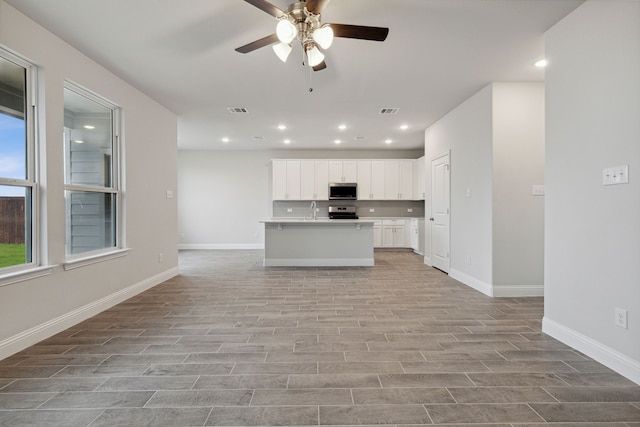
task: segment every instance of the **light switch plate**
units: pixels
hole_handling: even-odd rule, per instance
[[[173,191],[171,190],[166,190],[166,198],[168,199],[172,199],[173,197]]]
[[[603,169],[603,185],[610,185],[627,184],[629,183],[628,170],[628,165],[621,165],[623,166],[612,167]]]
[[[535,196],[544,196],[545,194],[545,189],[544,185],[533,185],[532,188],[532,195]]]

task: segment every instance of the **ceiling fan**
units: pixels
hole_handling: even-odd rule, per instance
[[[297,38],[301,44],[306,57],[306,62],[315,72],[326,68],[324,55],[320,49],[328,49],[332,44],[334,37],[348,38],[377,41],[384,41],[389,33],[389,28],[329,23],[321,24],[321,13],[330,0],[310,0],[294,2],[284,11],[265,0],[244,0],[276,18],[278,22],[275,33],[235,49],[239,53],[248,53],[263,47],[274,44],[273,49],[276,55],[285,63],[292,49],[292,42]]]

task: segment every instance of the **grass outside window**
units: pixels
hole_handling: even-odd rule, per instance
[[[26,251],[25,244],[0,244],[0,268],[18,265],[26,263]]]

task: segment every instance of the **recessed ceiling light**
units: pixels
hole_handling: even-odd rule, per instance
[[[384,142],[387,144],[390,144],[394,141],[391,139],[386,139]]]
[[[333,141],[335,142],[333,143],[337,144],[341,144],[342,141],[339,139],[337,139]]]
[[[347,127],[347,125],[345,124],[340,124],[338,127],[339,130],[345,130]]]
[[[82,144],[85,142],[82,140],[75,140],[73,142],[78,144]]]
[[[284,142],[284,144],[290,144],[291,142],[291,140],[290,139],[286,139],[282,142]]]
[[[95,129],[95,126],[91,125],[84,125],[83,127],[86,129],[93,130],[91,129]]]
[[[278,129],[281,130],[285,130],[287,129],[286,125],[282,124],[280,124],[279,126],[278,124]]]
[[[230,140],[228,137],[223,137],[222,140],[223,143],[227,143],[231,141]]]
[[[402,124],[400,127],[401,130],[407,130],[409,126],[406,124]]]
[[[548,65],[548,61],[545,59],[540,59],[534,63],[534,66],[538,68],[543,68],[547,66]]]

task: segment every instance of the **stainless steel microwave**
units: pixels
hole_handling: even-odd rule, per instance
[[[357,183],[329,183],[329,200],[357,200]]]

